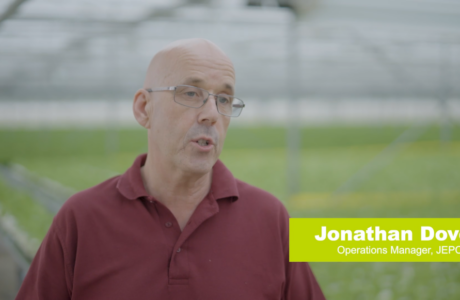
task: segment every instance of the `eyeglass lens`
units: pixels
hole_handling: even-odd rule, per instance
[[[189,86],[177,86],[175,92],[175,101],[180,104],[186,106],[191,107],[198,108],[204,105],[204,101],[208,98],[209,94],[207,91],[197,87]],[[221,94],[216,96],[217,108],[220,113],[229,116],[239,116],[244,106],[242,101],[229,95]]]

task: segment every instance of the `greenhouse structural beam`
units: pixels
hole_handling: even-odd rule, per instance
[[[11,16],[15,14],[18,9],[23,3],[27,1],[28,0],[13,0],[11,4],[8,7],[0,16],[0,24],[4,21],[11,17]]]

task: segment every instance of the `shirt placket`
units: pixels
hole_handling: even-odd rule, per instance
[[[169,290],[175,294],[174,292],[185,291],[185,287],[189,285],[190,273],[190,265],[189,261],[190,257],[189,249],[187,247],[187,241],[190,237],[199,227],[202,223],[214,215],[219,211],[218,205],[211,192],[200,202],[183,231],[181,231],[178,222],[170,210],[166,206],[150,197],[148,199],[152,206],[153,205],[164,234],[166,247],[170,253],[170,257],[168,275]]]

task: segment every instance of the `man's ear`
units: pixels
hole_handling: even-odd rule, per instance
[[[149,129],[150,124],[149,120],[150,122],[149,110],[147,110],[147,106],[149,99],[149,93],[144,89],[139,89],[136,93],[134,97],[133,104],[133,110],[134,116],[137,121],[139,124],[147,129]]]

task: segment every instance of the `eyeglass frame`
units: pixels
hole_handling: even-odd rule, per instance
[[[196,88],[204,91],[209,94],[208,95],[203,101],[202,105],[198,107],[190,106],[180,103],[175,100],[175,92],[174,95],[174,102],[175,102],[180,105],[191,108],[200,108],[204,106],[211,95],[214,96],[224,95],[229,96],[242,102],[242,107],[240,112],[237,116],[233,116],[224,114],[219,111],[219,107],[216,100],[217,110],[219,114],[230,117],[239,117],[242,111],[245,106],[245,103],[240,99],[231,95],[225,94],[212,94],[208,91],[204,89],[195,86],[185,85],[179,85],[177,86],[160,87],[154,88],[147,88],[146,91],[150,93],[150,92],[165,91],[172,91],[176,92],[177,87],[187,87]]]

